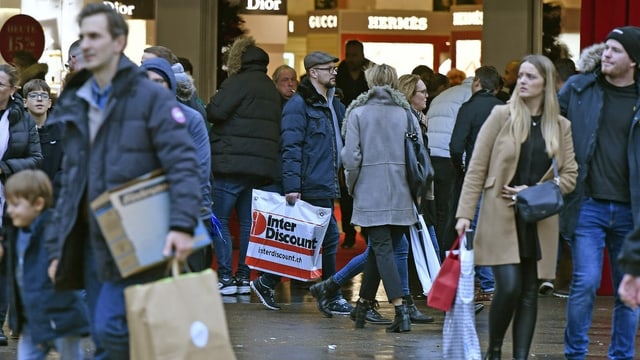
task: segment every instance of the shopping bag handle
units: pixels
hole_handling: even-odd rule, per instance
[[[181,266],[180,261],[176,259],[178,258],[172,257],[169,262],[168,267],[170,266],[171,268],[171,273],[172,277],[177,277],[182,273],[188,273],[192,272],[188,264],[189,263],[185,261],[182,267]],[[181,268],[185,270],[183,272]]]

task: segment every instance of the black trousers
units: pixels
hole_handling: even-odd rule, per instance
[[[526,359],[529,352],[535,328],[537,315],[537,284],[538,280],[536,259],[521,259],[521,264],[511,264],[492,266],[495,282],[495,291],[489,316],[489,350],[496,350],[501,349],[505,333],[512,319],[513,359]]]
[[[406,226],[383,225],[383,226],[367,227],[370,248],[368,256],[365,264],[362,285],[360,291],[360,298],[367,300],[374,300],[381,278],[389,301],[404,296],[400,278],[394,259],[394,244],[399,244],[407,228]]]
[[[455,169],[451,162],[451,158],[437,157],[431,158],[435,173],[434,182],[434,196],[436,217],[435,226],[436,235],[440,251],[440,257],[443,261],[445,252],[449,250],[452,244],[448,231],[448,226],[451,222],[451,217],[456,216],[450,212],[450,203],[452,194],[457,177]]]

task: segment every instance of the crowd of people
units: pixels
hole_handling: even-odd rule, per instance
[[[410,250],[408,228],[416,223],[416,213],[422,213],[441,260],[457,236],[474,229],[478,301],[491,301],[486,359],[500,359],[506,330],[512,325],[513,359],[528,359],[536,323],[538,296],[553,290],[562,253],[571,252],[572,270],[567,302],[564,357],[583,360],[588,352],[590,327],[604,249],[608,251],[615,291],[609,358],[633,359],[640,301],[640,204],[637,122],[640,118],[640,28],[630,26],[613,29],[604,42],[583,51],[578,68],[568,58],[554,62],[539,54],[508,62],[502,75],[494,66],[483,65],[471,77],[458,70],[442,75],[421,64],[410,74],[397,74],[395,67],[366,60],[362,43],[354,39],[345,43],[345,60],[314,50],[304,57],[304,75],[299,78],[295,69],[283,64],[268,76],[269,56],[250,36],[237,39],[228,50],[227,77],[206,105],[199,97],[190,74],[191,64],[162,45],[145,48],[140,67],[124,55],[129,30],[123,17],[104,4],[87,4],[77,18],[81,36],[69,49],[64,89],[56,100],[40,72],[47,71],[27,54],[18,53],[14,65],[0,65],[0,205],[3,241],[0,250],[0,322],[8,315],[11,332],[19,337],[18,359],[44,359],[52,349],[69,359],[82,359],[81,337],[90,335],[95,346],[94,359],[129,359],[129,347],[124,288],[165,277],[162,266],[123,279],[88,204],[103,192],[159,168],[165,172],[170,194],[169,230],[164,241],[164,255],[188,263],[193,270],[209,269],[215,256],[221,295],[254,294],[267,309],[280,310],[274,294],[282,276],[262,271],[256,278],[245,262],[252,224],[251,201],[253,188],[280,193],[291,207],[301,200],[330,210],[339,201],[341,228],[332,214],[322,245],[322,279],[308,288],[323,316],[350,315],[358,330],[367,323],[387,325],[387,332],[408,332],[414,324],[428,324],[435,320],[417,309],[409,285]],[[518,192],[555,176],[566,203],[562,212],[533,224],[525,221],[514,209]],[[408,123],[421,132],[418,141],[428,149],[436,176],[421,199],[414,198],[407,182],[404,140]],[[213,246],[193,252],[193,231],[199,219],[214,216],[221,222],[219,235],[209,226]],[[368,243],[364,251],[339,270],[335,257],[339,248],[353,248],[359,236]],[[396,314],[392,320],[380,315],[376,295],[381,282]],[[362,283],[357,299],[345,299],[340,286],[362,272]],[[239,222],[239,249],[236,269],[230,225],[234,212]],[[7,345],[7,337],[0,331],[0,345]]]

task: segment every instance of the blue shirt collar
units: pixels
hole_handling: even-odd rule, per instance
[[[110,95],[113,85],[109,84],[102,89],[101,90],[95,78],[91,78],[91,92],[92,98],[100,110],[103,110]]]

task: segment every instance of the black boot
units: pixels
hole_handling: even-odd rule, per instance
[[[309,289],[312,295],[317,301],[317,309],[327,317],[332,317],[331,309],[330,311],[329,306],[329,300],[334,298],[336,293],[340,289],[340,285],[335,282],[332,275],[331,277],[313,285]]]
[[[364,328],[364,326],[366,318],[367,311],[371,308],[370,302],[369,301],[360,299],[357,302],[355,310],[355,328]]]
[[[406,303],[410,318],[412,324],[422,324],[434,322],[434,318],[426,315],[420,312],[416,306],[414,300],[410,294],[403,297]]]
[[[411,330],[411,320],[409,316],[407,305],[403,301],[402,305],[395,306],[395,317],[393,322],[390,326],[386,328],[386,332],[407,332]]]
[[[370,302],[370,307],[366,314],[365,321],[372,324],[379,325],[388,325],[393,324],[391,320],[383,317],[377,310],[379,307],[378,301],[374,300]],[[356,307],[350,312],[350,317],[353,322],[356,318]]]
[[[483,360],[501,360],[501,347],[490,347],[484,357]]]

